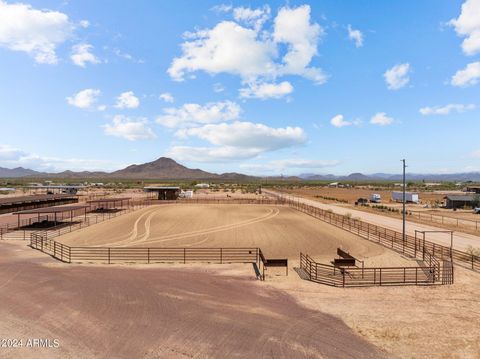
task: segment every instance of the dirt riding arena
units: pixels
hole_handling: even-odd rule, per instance
[[[357,237],[342,230],[287,207],[261,205],[197,204],[169,204],[148,207],[94,226],[59,237],[57,241],[72,246],[149,247],[209,247],[213,248],[226,247],[260,247],[267,258],[288,258],[292,266],[298,262],[300,252],[305,252],[327,263],[333,259],[338,247],[350,252],[370,266],[393,266],[414,265],[415,263],[383,247]]]
[[[307,253],[320,262],[329,263],[335,256],[338,247],[365,261],[365,266],[418,266],[417,262],[398,253],[287,206],[264,204],[170,204],[149,206],[54,238],[58,242],[72,247],[151,248],[159,247],[196,248],[259,247],[267,258],[289,258],[289,276],[282,271],[267,273],[266,281],[257,280],[252,264],[157,264],[134,264],[64,263],[28,247],[26,241],[0,241],[2,253],[0,257],[0,338],[40,338],[59,341],[59,348],[0,348],[0,358],[74,358],[81,357],[150,358],[402,358],[480,358],[478,299],[480,295],[480,274],[461,268],[456,269],[456,282],[450,285],[356,288],[335,288],[304,280],[299,269],[299,252]]]

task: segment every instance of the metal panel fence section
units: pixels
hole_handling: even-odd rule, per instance
[[[457,228],[462,227],[466,228],[471,230],[480,231],[480,221],[462,218],[453,217],[440,215],[438,214],[426,213],[419,211],[408,211],[408,215],[412,216],[413,218],[417,218],[420,220],[424,220],[439,224],[446,225],[456,226]]]
[[[309,280],[319,283],[336,287],[351,287],[407,285],[421,285],[446,284],[437,280],[441,277],[436,275],[437,267],[391,267],[369,268],[342,268],[315,262],[310,256],[300,253],[300,267],[307,275]]]
[[[65,222],[49,229],[42,229],[34,231],[30,230],[7,230],[3,231],[0,227],[0,239],[28,239],[27,235],[30,236],[33,234],[41,235],[47,238],[54,238],[70,232],[74,231],[117,217],[134,211],[145,207],[150,204],[146,201],[139,201],[129,207],[116,212],[111,212],[93,215],[89,212],[89,217],[83,219],[83,215],[77,220],[70,222]],[[17,236],[13,236],[13,234],[18,234]]]
[[[296,201],[280,197],[280,202],[302,212],[307,214],[367,239],[373,241],[397,251],[415,258],[421,258],[428,261],[429,265],[433,265],[442,261],[449,261],[463,266],[476,271],[480,271],[480,256],[450,248],[439,244],[407,235],[404,241],[402,233],[388,229],[342,215],[328,211]]]
[[[50,238],[47,238],[39,234],[32,234],[30,242],[31,247],[51,255],[55,258],[68,263],[81,262],[95,262],[108,264],[119,263],[187,263],[198,262],[217,263],[221,264],[226,263],[259,263],[259,248],[167,248],[150,247],[146,248],[138,247],[71,247],[58,242]]]

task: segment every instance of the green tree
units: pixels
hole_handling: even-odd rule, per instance
[[[473,207],[480,207],[480,194],[476,194],[473,199],[472,203]]]

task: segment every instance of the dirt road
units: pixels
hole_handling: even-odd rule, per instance
[[[347,208],[333,204],[327,204],[312,200],[290,195],[283,194],[285,197],[299,201],[303,203],[317,207],[326,210],[331,210],[336,213],[341,214],[345,214],[350,213],[353,218],[357,218],[363,221],[389,229],[401,232],[402,230],[402,221],[398,219]],[[476,248],[480,248],[480,237],[474,235],[458,232],[454,232],[454,248],[461,250],[465,250],[470,246]],[[415,230],[427,231],[436,230],[445,230],[442,228],[409,222],[407,220],[406,230],[408,234],[414,236],[415,234]],[[426,235],[426,239],[446,246],[450,246],[450,234],[440,233],[430,233]],[[281,194],[277,192],[263,189],[263,193]]]
[[[239,267],[243,275],[222,274],[220,266],[203,266],[188,268],[153,266],[85,266],[60,263],[42,253],[29,249],[23,242],[0,242],[0,338],[22,339],[24,348],[0,348],[0,357],[5,358],[339,358],[383,358],[388,356],[352,332],[339,318],[300,306],[291,296],[280,290],[268,287],[254,280],[252,268]],[[26,348],[28,338],[58,340],[59,348]]]

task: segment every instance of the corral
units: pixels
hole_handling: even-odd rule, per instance
[[[344,318],[355,332],[389,352],[403,357],[412,343],[416,345],[415,352],[423,355],[430,352],[430,345],[416,337],[423,338],[425,327],[416,322],[409,327],[408,336],[404,337],[400,328],[411,314],[403,314],[401,305],[385,300],[386,290],[397,298],[414,295],[421,300],[415,313],[424,320],[429,319],[429,330],[438,335],[447,316],[454,325],[465,327],[465,339],[471,346],[464,353],[473,354],[479,349],[468,334],[477,328],[475,320],[466,322],[456,319],[456,308],[443,312],[442,301],[454,293],[478,292],[478,286],[470,284],[478,274],[460,268],[462,275],[459,286],[430,286],[438,275],[437,268],[427,257],[433,252],[439,260],[448,260],[453,253],[455,261],[467,263],[471,259],[472,268],[478,270],[478,258],[470,257],[466,259],[445,247],[410,238],[405,243],[397,233],[353,219],[298,203],[278,200],[258,200],[232,200],[159,202],[151,201],[147,206],[77,230],[54,233],[50,239],[48,231],[31,237],[31,245],[69,264],[58,262],[56,272],[60,282],[53,281],[50,286],[58,291],[67,283],[65,278],[74,275],[75,283],[68,286],[74,290],[69,297],[71,310],[78,310],[79,305],[74,299],[78,283],[83,288],[95,288],[102,296],[88,295],[89,301],[106,300],[112,291],[115,307],[107,319],[109,323],[117,316],[128,316],[127,306],[114,297],[130,298],[148,305],[142,315],[157,315],[155,301],[168,306],[172,299],[180,310],[191,310],[186,304],[196,306],[226,306],[222,297],[218,297],[225,287],[236,288],[229,296],[238,297],[240,292],[255,289],[255,293],[240,301],[258,313],[271,313],[274,307],[259,306],[259,298],[265,298],[262,305],[279,296],[276,292],[267,293],[264,288],[280,288],[314,311],[306,321],[286,316],[294,308],[291,303],[281,308],[283,321],[292,321],[296,331],[303,334],[291,341],[291,330],[275,326],[282,334],[280,339],[274,334],[268,334],[280,342],[289,341],[288,349],[282,346],[280,357],[319,357],[324,350],[313,343],[333,340],[317,331],[329,322],[327,317],[317,321],[323,311]],[[287,258],[290,269],[288,278],[283,270],[267,274],[266,287],[244,287],[237,278],[255,278],[251,267],[239,263],[257,261],[260,247],[267,258]],[[234,315],[240,303],[236,302],[222,312],[222,323],[227,320],[232,331],[241,333],[252,330],[250,325]],[[428,284],[428,288],[366,288],[359,291],[325,287],[301,279],[336,286]],[[347,343],[348,332],[339,335],[340,352],[328,352],[327,357],[357,357],[353,342]],[[360,267],[329,266],[337,253],[343,258],[355,258],[355,264],[364,261]],[[165,294],[167,302],[148,291],[148,298],[139,299],[136,291],[160,282],[155,290]],[[440,348],[433,358],[460,352],[429,336],[429,341]],[[195,316],[214,330],[218,338],[226,338],[218,321],[206,321],[205,316]],[[139,326],[127,339],[133,344],[143,341]],[[255,322],[260,334],[269,330],[253,317],[244,320]],[[222,263],[222,249],[225,263],[238,263],[226,266],[197,264],[192,262]],[[358,357],[381,357],[382,353],[363,347],[369,353]],[[474,306],[469,293],[462,305],[469,309]],[[367,305],[370,292],[375,300],[375,311]],[[225,271],[229,277],[213,279],[216,271]],[[90,284],[81,280],[83,274],[97,278]],[[422,267],[411,257],[415,255],[426,262]],[[201,354],[220,354],[202,347]],[[14,327],[19,325],[12,317],[8,323]],[[206,287],[209,277],[216,282]],[[413,306],[419,299],[406,300]],[[204,324],[197,324],[202,333],[205,329]],[[154,264],[158,262],[178,262],[174,264]],[[91,315],[104,316],[90,309]],[[166,344],[179,348],[178,342]],[[68,270],[60,276],[60,267]],[[279,344],[270,347],[275,353]],[[311,338],[307,344],[300,338]],[[35,298],[48,298],[47,293]],[[111,266],[97,266],[108,262]],[[161,319],[169,316],[161,312]],[[244,338],[243,334],[234,334],[239,338]],[[22,288],[13,287],[21,294]],[[62,335],[68,342],[70,336]],[[322,282],[326,276],[330,282]],[[43,331],[51,329],[40,326]]]
[[[168,204],[148,207],[82,230],[66,234],[58,238],[58,242],[75,247],[174,247],[178,248],[201,247],[217,248],[226,247],[260,247],[267,258],[287,258],[294,261],[298,261],[300,251],[305,251],[319,259],[328,262],[335,256],[338,246],[365,259],[367,266],[392,265],[414,265],[410,261],[389,250],[368,241],[359,240],[357,236],[347,233],[330,225],[287,207],[260,205],[190,204],[182,205]]]

